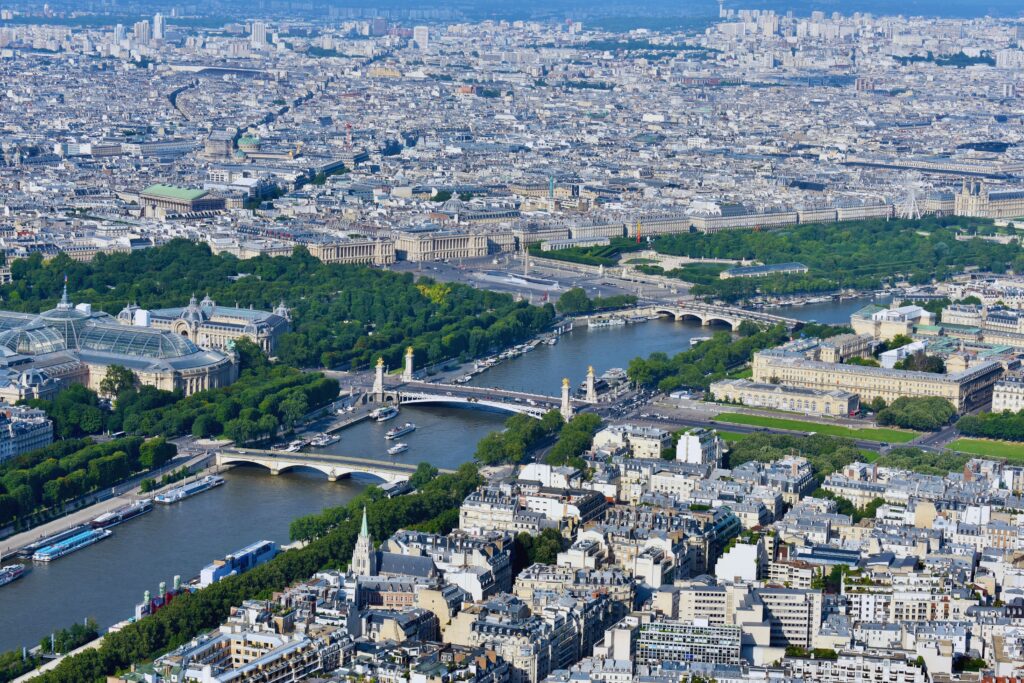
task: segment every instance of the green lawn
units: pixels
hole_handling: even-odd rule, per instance
[[[959,438],[949,444],[949,449],[975,455],[1003,458],[1020,462],[1024,462],[1024,444],[1002,441],[966,438]]]
[[[857,429],[831,424],[736,413],[719,413],[715,419],[724,422],[779,429],[810,432],[832,436],[896,443],[904,443],[910,441],[919,435],[915,432],[884,428],[861,428]]]

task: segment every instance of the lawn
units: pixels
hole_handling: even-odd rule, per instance
[[[1020,462],[1024,462],[1024,444],[1002,441],[966,438],[959,438],[950,443],[948,447],[952,450],[975,455],[1002,458]]]
[[[737,413],[719,413],[715,419],[719,421],[762,427],[809,432],[833,436],[884,442],[901,443],[909,442],[919,434],[915,432],[884,428],[850,428],[839,425]]]

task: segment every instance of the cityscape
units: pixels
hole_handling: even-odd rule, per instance
[[[365,0],[175,3],[162,0],[0,0],[0,683],[869,683],[1024,683],[1024,9],[1018,1],[773,0],[623,3]]]

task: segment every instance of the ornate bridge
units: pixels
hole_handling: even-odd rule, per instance
[[[791,328],[802,322],[796,319],[733,307],[712,305],[699,302],[679,302],[675,304],[663,304],[650,306],[637,310],[639,314],[670,316],[678,321],[689,318],[699,320],[702,325],[709,325],[713,322],[720,322],[730,325],[735,332],[744,320],[771,325],[781,324]]]
[[[331,482],[355,473],[371,475],[388,482],[405,481],[416,471],[416,465],[335,455],[321,454],[290,453],[267,450],[230,448],[217,452],[215,460],[217,465],[227,465],[245,463],[260,465],[268,469],[272,475],[277,475],[290,469],[301,468],[313,469],[324,473]],[[442,473],[452,470],[440,469]]]
[[[547,412],[560,407],[560,399],[555,397],[500,390],[444,384],[434,384],[418,382],[410,382],[399,387],[394,391],[400,404],[439,404],[509,413],[523,414],[539,419]]]

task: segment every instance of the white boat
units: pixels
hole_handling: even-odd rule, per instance
[[[626,321],[621,318],[615,317],[601,320],[589,321],[588,324],[588,329],[595,329],[613,327],[622,326],[626,325]]]
[[[711,340],[713,337],[705,336],[695,337],[691,338],[689,343],[691,348],[697,345],[702,342]]]
[[[416,424],[408,422],[401,426],[393,428],[387,431],[385,435],[385,439],[391,440],[412,432],[416,430]]]
[[[398,416],[399,410],[393,406],[387,406],[377,409],[371,413],[371,417],[378,422],[386,421]]]
[[[310,441],[310,445],[314,447],[320,448],[332,445],[340,441],[342,436],[335,434],[329,434],[325,433],[317,436]]]
[[[284,448],[284,452],[293,453],[298,452],[304,447],[310,443],[304,440],[294,440],[288,444],[288,446]]]
[[[404,443],[397,443],[396,445],[388,449],[387,453],[392,456],[394,456],[404,452],[408,450],[409,448],[408,444]]]

